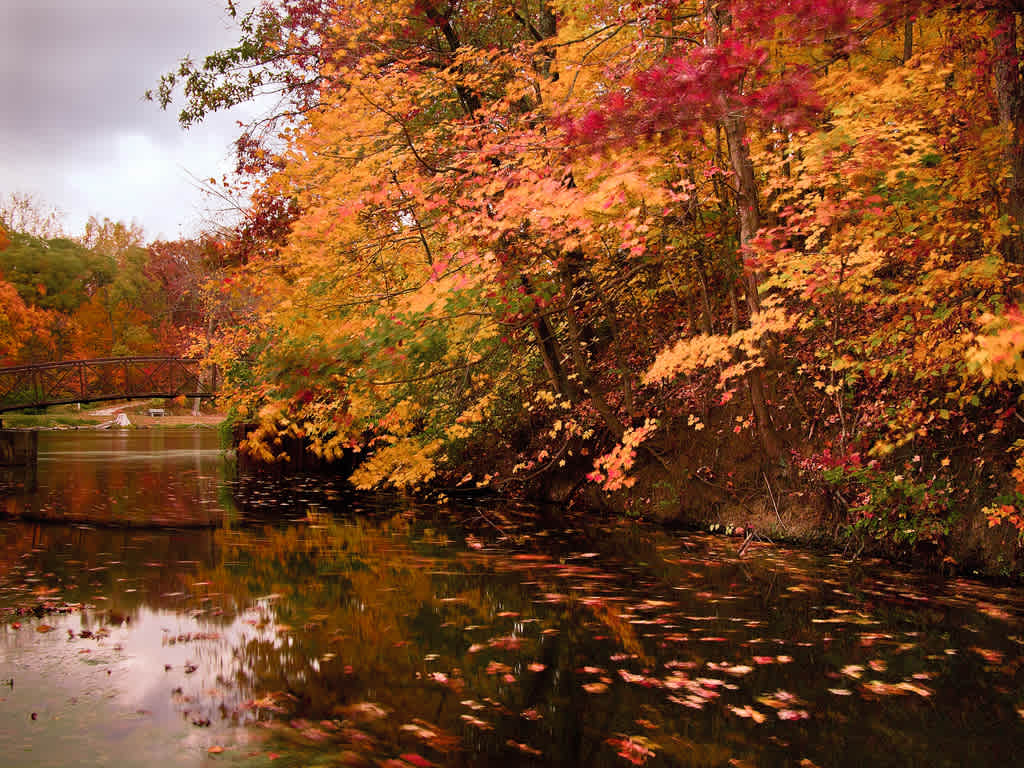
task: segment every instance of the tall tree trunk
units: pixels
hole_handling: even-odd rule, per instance
[[[455,8],[454,4],[449,6],[446,12],[439,11],[433,4],[432,0],[427,0],[422,7],[425,17],[441,31],[449,47],[450,53],[454,55],[462,44],[451,22],[451,14]],[[481,101],[478,95],[463,84],[456,84],[455,89],[461,103],[467,115],[473,116],[481,107]]]
[[[1005,258],[1013,263],[1024,263],[1024,164],[1024,84],[1020,70],[1021,60],[1018,44],[1018,22],[1016,12],[1002,7],[995,12],[993,20],[994,77],[999,119],[1004,132],[1004,160],[1007,167],[1008,176],[1001,212],[1009,217],[1013,232],[1003,238],[1001,249]]]
[[[720,125],[725,135],[730,162],[735,178],[736,203],[739,223],[739,257],[750,320],[754,322],[761,309],[759,295],[761,277],[758,270],[746,261],[746,251],[760,227],[760,215],[756,179],[748,148],[745,121],[741,115],[729,112],[721,118]],[[770,459],[778,458],[782,452],[782,446],[773,424],[768,406],[762,370],[753,370],[746,377],[750,394],[752,407],[764,453]],[[719,45],[725,12],[716,0],[708,0],[705,9],[707,43],[711,46]]]
[[[562,354],[559,349],[558,341],[547,317],[535,305],[531,323],[537,342],[538,350],[552,386],[557,393],[571,402],[576,403],[579,398],[576,388],[567,375],[562,363]],[[528,296],[535,294],[532,284],[526,275],[521,275],[520,280]]]

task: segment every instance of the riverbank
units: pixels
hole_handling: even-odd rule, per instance
[[[175,406],[162,401],[135,401],[90,409],[63,406],[50,408],[40,414],[18,413],[5,413],[0,418],[5,428],[16,429],[94,429],[104,427],[117,418],[118,414],[123,414],[127,417],[131,427],[142,428],[217,428],[224,421],[225,415],[217,411],[204,410],[197,414],[193,414],[190,406]],[[161,415],[151,415],[154,410],[159,411]]]
[[[664,463],[651,463],[637,470],[632,488],[607,494],[592,484],[577,488],[571,497],[559,498],[557,482],[531,489],[536,497],[621,516],[648,519],[669,527],[700,530],[735,536],[739,547],[747,537],[838,553],[854,561],[863,557],[878,557],[940,575],[979,577],[1002,582],[1024,584],[1024,540],[1015,525],[993,519],[989,499],[996,495],[989,487],[938,508],[928,506],[927,496],[913,505],[907,499],[881,496],[869,509],[864,484],[847,478],[835,483],[823,482],[821,472],[801,472],[796,466],[770,468],[757,461],[732,463],[716,472],[701,462],[700,454],[678,455]],[[718,452],[727,456],[731,443],[723,440]]]
[[[582,514],[649,520],[665,527],[732,535],[738,551],[748,539],[796,545],[839,554],[850,560],[876,556],[944,576],[974,576],[1002,582],[1024,583],[1024,550],[1019,530],[1007,522],[993,522],[987,505],[999,493],[987,487],[970,494],[967,480],[956,497],[947,497],[940,507],[925,494],[915,501],[908,492],[895,493],[865,467],[860,473],[840,474],[812,463],[802,456],[814,455],[807,445],[786,464],[766,462],[748,436],[720,429],[709,418],[711,437],[659,448],[658,459],[643,456],[629,474],[633,484],[610,492],[585,477],[594,459],[578,455],[559,464],[547,461],[547,471],[517,474],[497,441],[466,453],[476,458],[439,472],[433,482],[411,494],[434,500],[478,492],[468,478],[496,477],[479,491],[541,504],[550,504]],[[288,461],[265,466],[273,473],[316,472],[348,477],[364,454],[347,454],[331,463],[305,449],[304,440],[293,435],[281,437],[278,449],[289,455]],[[246,452],[244,440],[253,426],[235,425],[232,438],[243,466],[252,469],[261,465],[258,455]],[[889,480],[890,484],[924,485],[912,472],[916,464],[910,456],[910,480]]]

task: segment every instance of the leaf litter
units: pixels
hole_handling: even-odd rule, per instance
[[[954,688],[949,651],[967,654],[974,673],[995,683],[1005,676],[1010,698],[1020,677],[1020,643],[1009,638],[1022,636],[1018,610],[990,598],[977,614],[1003,628],[1003,644],[951,625],[944,634],[926,635],[906,629],[919,605],[947,604],[962,612],[972,609],[952,596],[928,596],[904,580],[877,579],[868,589],[848,588],[840,566],[825,566],[837,578],[812,580],[813,558],[789,558],[784,550],[758,549],[755,577],[733,568],[714,540],[687,537],[685,558],[673,558],[674,545],[660,547],[661,558],[638,569],[611,549],[554,558],[518,549],[530,544],[500,542],[485,530],[470,531],[483,546],[466,548],[472,560],[417,556],[417,566],[435,589],[394,616],[396,634],[388,635],[389,669],[368,664],[352,631],[340,632],[337,612],[314,596],[307,610],[276,582],[249,598],[255,611],[233,610],[216,624],[165,634],[165,646],[203,647],[204,658],[238,639],[225,627],[246,626],[245,646],[274,656],[307,657],[321,665],[302,667],[311,684],[330,669],[352,681],[350,692],[367,691],[375,675],[421,692],[422,705],[391,695],[316,711],[269,676],[241,683],[227,680],[216,694],[238,687],[227,715],[241,722],[272,723],[275,754],[330,743],[343,751],[416,765],[445,765],[449,753],[483,748],[536,760],[547,754],[544,722],[562,716],[551,705],[571,682],[602,711],[623,701],[632,709],[661,713],[655,720],[674,723],[682,706],[699,734],[723,716],[769,734],[770,739],[751,737],[744,742],[756,752],[784,732],[795,739],[794,723],[814,723],[817,708],[841,705],[852,715],[865,718],[883,698],[934,700],[937,690]],[[69,616],[116,594],[73,594],[75,602],[63,603],[25,579],[19,604],[4,608],[8,632],[27,624],[45,641],[69,627],[48,618]],[[603,742],[617,759],[636,766],[659,760],[670,740],[621,733],[603,734]],[[229,591],[211,575],[199,574],[187,590],[147,587],[141,591],[200,619],[191,606],[200,597],[189,590]],[[190,718],[209,696],[199,682],[174,698]],[[784,582],[778,600],[766,613],[761,572]],[[558,658],[566,629],[573,633],[578,662],[568,666]],[[74,627],[72,641],[102,642],[109,629]],[[445,629],[419,637],[411,617],[417,611]],[[408,551],[400,536],[393,540],[390,564],[399,574]],[[1008,709],[1017,721],[1024,716],[1024,701],[1012,700]],[[525,701],[525,690],[542,684],[540,701]],[[800,742],[804,753],[821,763],[812,743]],[[791,622],[788,611],[809,616],[811,621]],[[290,625],[285,644],[274,628]],[[168,674],[184,674],[187,667],[179,661]],[[487,593],[466,587],[490,581]]]

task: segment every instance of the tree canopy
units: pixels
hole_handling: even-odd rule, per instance
[[[21,204],[0,209],[11,221],[0,220],[0,292],[4,296],[0,332],[0,360],[6,364],[158,353],[179,354],[185,350],[193,335],[212,329],[202,305],[202,286],[214,266],[204,255],[216,249],[212,239],[148,244],[140,226],[91,217],[80,237],[65,235],[58,217],[28,196],[15,194],[9,196]]]
[[[858,526],[909,539],[940,537],[971,483],[982,481],[994,521],[1023,506],[1024,456],[1018,402],[1024,344],[1018,303],[1024,257],[1024,88],[1020,66],[1019,9],[1012,2],[895,2],[891,0],[727,0],[615,3],[278,0],[241,19],[239,46],[181,66],[161,81],[157,97],[166,107],[184,83],[183,125],[270,88],[281,94],[280,109],[239,141],[239,169],[254,198],[247,222],[224,252],[227,269],[206,296],[232,318],[232,328],[208,354],[217,361],[248,359],[229,401],[238,419],[258,423],[244,447],[266,459],[281,459],[280,436],[299,435],[325,458],[359,450],[370,454],[352,479],[359,486],[444,484],[506,488],[558,475],[614,493],[633,484],[644,467],[726,499],[743,496],[719,447],[727,440],[747,446],[757,485],[765,469],[824,488]],[[639,512],[661,502],[651,493],[629,500]]]

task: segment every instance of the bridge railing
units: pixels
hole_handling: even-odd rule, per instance
[[[202,368],[200,361],[163,356],[78,360],[0,368],[0,412],[23,408],[72,403],[83,403],[114,399],[187,397],[213,397],[219,384],[217,368]]]

